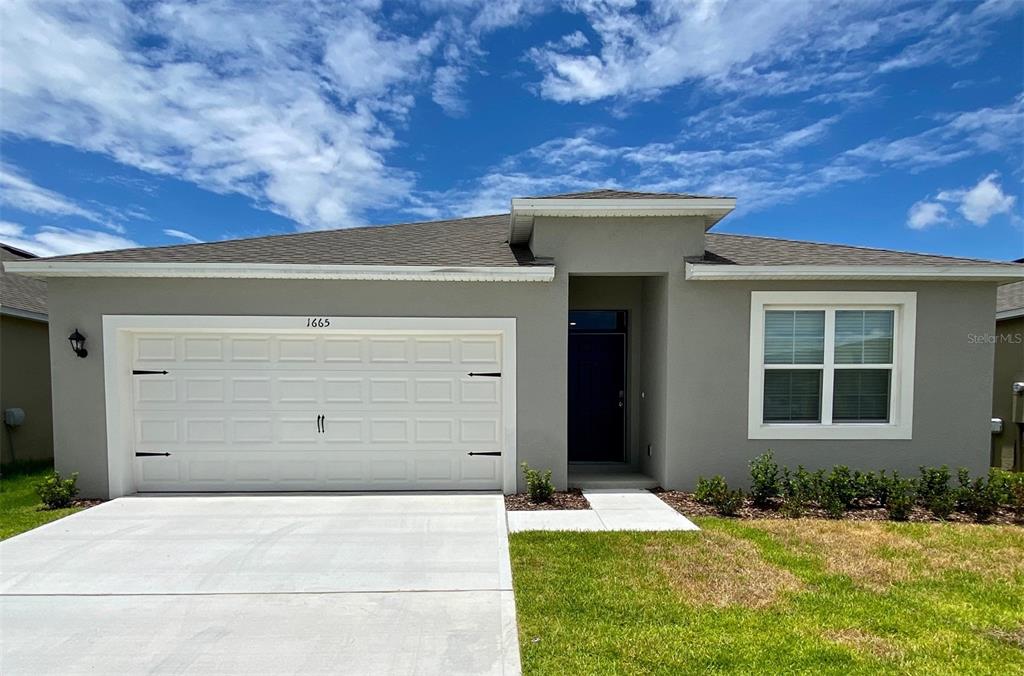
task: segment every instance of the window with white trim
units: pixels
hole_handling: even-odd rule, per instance
[[[914,324],[916,320],[916,294],[891,292],[752,292],[751,325],[749,438],[910,438],[912,423]]]

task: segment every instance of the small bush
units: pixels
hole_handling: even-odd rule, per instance
[[[1018,517],[1024,515],[1024,473],[1001,471],[1005,486],[1005,505],[1016,513]]]
[[[889,518],[894,521],[906,521],[909,517],[916,499],[914,482],[909,479],[901,478],[894,472],[895,477],[890,479],[887,488],[887,498],[886,502]]]
[[[895,487],[901,486],[903,481],[909,481],[901,476],[898,471],[893,471],[891,475],[886,475],[886,470],[882,470],[877,473],[874,489],[875,489],[874,500],[882,507],[887,508],[890,497]]]
[[[942,519],[947,518],[955,508],[957,503],[957,497],[950,484],[951,473],[946,465],[938,468],[920,467],[920,476],[917,487],[917,497],[921,504],[935,516]]]
[[[833,468],[827,475],[824,470],[820,470],[814,474],[815,492],[815,497],[820,507],[825,510],[829,518],[841,518],[845,512],[853,505],[858,496],[858,490],[853,475],[847,466],[840,465]]]
[[[714,507],[718,513],[727,516],[734,516],[743,505],[743,492],[739,490],[730,490],[724,478],[719,475],[707,479],[700,476],[694,495],[695,499],[700,503]]]
[[[36,484],[35,489],[37,494],[47,509],[58,509],[70,507],[75,497],[79,491],[76,485],[78,473],[73,473],[67,478],[62,478],[58,472],[53,471]]]
[[[807,505],[813,498],[815,494],[814,477],[799,465],[797,470],[791,473],[788,468],[784,468],[781,482],[782,506],[781,511],[788,517],[797,518],[803,515]]]
[[[856,497],[856,501],[862,505],[868,501],[876,500],[877,494],[878,476],[874,471],[865,472],[855,471],[853,475],[854,486]]]
[[[751,495],[754,505],[762,508],[768,506],[771,499],[779,495],[781,491],[781,485],[778,465],[774,462],[772,450],[768,451],[756,457],[750,462],[751,482]]]
[[[738,490],[725,490],[717,496],[714,506],[720,515],[727,516],[735,516],[743,506],[744,496],[743,491]]]
[[[996,512],[1001,504],[1007,501],[1007,484],[997,469],[992,469],[987,476],[971,479],[969,471],[965,468],[961,468],[958,472],[959,487],[957,499],[957,504],[960,510],[971,514],[977,522],[983,522],[989,520]]]
[[[527,491],[531,501],[535,503],[547,502],[551,497],[555,491],[553,483],[551,482],[552,470],[549,469],[543,472],[531,468],[525,461],[521,465],[527,486]]]
[[[712,506],[719,495],[728,490],[728,486],[722,476],[716,475],[709,479],[704,477],[699,477],[695,490],[694,497],[699,503]]]

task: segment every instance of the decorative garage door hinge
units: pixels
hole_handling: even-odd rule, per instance
[[[501,377],[502,373],[500,372],[471,372],[467,374],[470,377]]]
[[[169,372],[165,370],[156,371],[158,370],[132,370],[132,375],[155,375],[157,374],[161,375],[165,375]]]
[[[172,454],[168,452],[136,452],[135,455],[137,457],[169,456]]]
[[[496,451],[492,452],[468,452],[467,455],[472,456],[501,456],[503,452]]]

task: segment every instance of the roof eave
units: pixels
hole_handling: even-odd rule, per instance
[[[509,243],[516,244],[528,242],[532,233],[535,216],[567,217],[703,217],[706,231],[735,209],[736,200],[731,198],[606,198],[584,199],[562,198],[513,198],[511,202],[509,233]]]
[[[1015,308],[997,312],[996,317],[997,321],[1001,321],[1024,317],[1024,307],[1020,308]]]
[[[50,262],[39,260],[10,262],[4,264],[5,270],[25,276],[43,279],[62,277],[147,278],[220,278],[243,279],[313,279],[328,280],[488,282],[548,282],[554,279],[555,266],[417,266],[220,263],[65,261]]]
[[[701,281],[768,280],[900,280],[933,281],[956,279],[961,281],[1002,282],[1024,280],[1024,272],[1004,265],[778,265],[742,265],[687,263],[685,272],[686,279]]]
[[[9,316],[17,318],[40,322],[44,323],[48,323],[48,314],[6,306],[0,306],[0,315]]]

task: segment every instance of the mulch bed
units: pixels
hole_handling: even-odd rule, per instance
[[[513,494],[504,496],[506,510],[513,511],[572,510],[591,510],[590,504],[578,488],[564,492],[555,492],[548,502],[536,503],[531,501],[528,494]]]
[[[692,493],[656,489],[651,491],[669,505],[685,516],[722,516],[713,507],[697,502]],[[774,508],[763,509],[753,506],[752,501],[746,497],[744,504],[735,517],[724,517],[743,519],[790,519],[779,510],[777,501]],[[916,505],[912,510],[908,520],[912,522],[937,522],[976,523],[970,514],[955,512],[945,520],[939,519],[922,507]],[[856,507],[846,512],[841,520],[856,521],[889,521],[887,509],[875,507]],[[985,522],[989,524],[1024,526],[1024,521],[1010,510],[1000,509],[991,519]],[[824,510],[811,506],[804,510],[803,518],[829,518]]]

